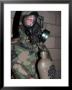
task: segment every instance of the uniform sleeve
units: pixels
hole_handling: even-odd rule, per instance
[[[13,74],[15,79],[24,79],[29,78],[27,73],[25,69],[24,68],[23,69],[21,65],[16,63],[17,64],[14,64],[12,68]]]

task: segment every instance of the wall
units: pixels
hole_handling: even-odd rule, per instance
[[[49,12],[43,11],[45,12],[39,12],[40,15],[44,16],[44,25],[45,23],[44,27],[45,25],[47,30],[48,29],[50,31],[50,35],[48,39],[45,43],[50,52],[54,63],[56,67],[57,73],[57,77],[60,78],[61,68],[61,12],[59,11],[47,11]]]

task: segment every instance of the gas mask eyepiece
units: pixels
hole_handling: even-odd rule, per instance
[[[37,20],[38,14],[37,12],[32,12],[28,15],[25,15],[23,18],[22,22],[23,24],[26,28],[30,28],[33,27]]]

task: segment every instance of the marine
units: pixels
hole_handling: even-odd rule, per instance
[[[33,12],[28,15],[25,15],[22,20],[22,25],[23,26],[19,27],[18,32],[19,30],[19,38],[17,38],[11,41],[11,78],[14,79],[39,79],[39,73],[37,69],[37,62],[39,58],[38,53],[41,50],[47,49],[46,50],[48,54],[48,58],[51,60],[52,60],[51,56],[48,50],[44,44],[44,43],[47,39],[49,34],[49,31],[45,29],[45,30],[42,31],[41,28],[42,27],[40,21],[41,23],[41,19],[38,20],[38,22],[37,22],[37,18],[39,18],[40,17],[37,12]],[[52,69],[51,67],[48,73],[50,74],[48,75],[53,77],[56,75],[52,73],[56,72],[55,71],[54,66]]]
[[[38,58],[37,54],[38,50],[38,47],[36,45],[32,45],[29,41],[27,36],[23,31],[22,29],[19,29],[20,37],[19,39],[15,41],[15,40],[12,42],[11,47],[11,58],[12,62],[11,60],[12,64],[11,63],[12,66],[13,78],[20,79],[25,79],[34,78],[34,79],[38,78],[36,71],[36,62]]]

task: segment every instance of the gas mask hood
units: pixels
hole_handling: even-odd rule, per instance
[[[30,42],[34,44],[42,42],[44,43],[47,39],[49,34],[51,33],[47,30],[46,29],[42,31],[43,23],[43,19],[44,21],[43,17],[38,14],[38,12],[34,11],[36,12],[32,12],[28,15],[23,16],[22,23],[25,28],[24,29],[26,30],[24,30],[30,41]]]

